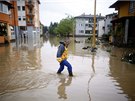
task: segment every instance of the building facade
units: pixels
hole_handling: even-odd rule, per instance
[[[79,16],[77,16],[73,19],[75,19],[75,36],[89,36],[93,34],[94,19],[94,15],[90,15],[92,14],[88,15],[83,14]],[[96,36],[98,33],[98,23],[99,21],[104,19],[103,15],[102,17],[101,14],[98,15],[96,15]]]
[[[105,32],[105,20],[101,20],[97,23],[99,23],[98,28],[98,37],[102,37],[102,36]]]
[[[13,29],[12,25],[13,26],[17,26],[18,24],[18,20],[15,20],[15,18],[17,15],[16,9],[12,9],[15,8],[16,8],[16,6],[15,1],[9,2],[11,1],[4,0],[6,1],[0,1],[0,43],[10,42],[11,37],[11,33]]]
[[[117,15],[117,13],[114,13],[106,15],[105,20],[105,32],[103,33],[108,34],[109,34],[112,27],[112,23],[111,22],[113,18],[113,17]]]
[[[22,37],[22,36],[25,31],[25,35],[27,32],[27,34],[32,35],[34,33],[40,32],[40,28],[39,13],[39,7],[40,1],[38,0],[4,0],[0,1],[0,36],[4,36],[4,41],[1,42],[4,43],[6,39],[9,43],[11,41],[9,40],[20,38],[18,37]],[[13,37],[14,35],[14,39]]]
[[[27,29],[26,26],[27,28],[26,19],[26,11],[25,0],[17,0],[17,4],[18,14],[18,23],[20,30],[26,30]]]
[[[23,34],[32,35],[34,33],[40,32],[40,28],[39,13],[39,7],[40,1],[38,0],[17,0],[18,13],[18,17],[20,32],[22,35],[20,36],[23,36]]]
[[[118,11],[117,19],[116,17],[114,17],[116,18],[111,21],[113,25],[113,29],[114,33],[113,35],[114,39],[114,43],[119,44],[117,43],[121,44],[125,44],[128,45],[128,44],[132,45],[130,44],[134,45],[135,39],[135,1],[131,0],[123,1],[119,0],[117,1],[109,7],[112,8],[116,8],[114,9]]]
[[[98,33],[98,37],[102,37],[103,34],[107,35],[111,35],[112,27],[112,23],[111,22],[114,17],[117,16],[117,13],[110,13],[112,14],[107,14],[104,19],[105,20],[100,20],[99,23],[98,29],[99,29]]]

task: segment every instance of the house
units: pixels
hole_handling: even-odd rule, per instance
[[[94,15],[90,15],[92,14],[88,15],[82,14],[82,15],[74,17],[75,21],[75,36],[91,36],[93,33],[94,19]],[[104,16],[101,16],[101,14],[97,15],[96,16],[96,36],[98,33],[98,23],[99,21],[104,19]]]
[[[17,10],[18,12],[17,5],[16,1],[12,0],[9,0],[13,7],[13,9],[11,9],[9,13],[10,15],[9,14],[10,18],[10,26],[11,32],[11,36],[10,40],[16,40],[14,39],[18,38],[19,34],[19,30],[18,21],[17,17],[18,19],[18,14]]]
[[[40,29],[39,12],[39,7],[40,1],[38,0],[4,0],[0,1],[0,36],[3,36],[4,38],[0,43],[5,43],[5,39],[6,40],[9,42],[11,41],[9,40],[16,39],[22,37],[22,34],[25,35],[28,33],[32,38],[34,34],[35,35],[40,34]]]
[[[113,26],[114,35],[113,33],[114,41],[113,43],[119,45],[117,44],[121,45],[122,44],[129,45],[127,44],[134,45],[135,39],[135,1],[131,0],[127,0],[123,1],[121,0],[117,0],[115,3],[110,6],[110,8],[115,8],[115,10],[118,10],[118,14],[117,18],[115,17],[116,18],[111,21],[113,25]]]
[[[14,28],[11,26],[17,26],[18,21],[15,19],[17,15],[15,7],[15,2],[13,1],[11,2],[6,0],[4,1],[0,1],[0,43],[10,42],[11,38],[11,32],[13,31],[10,31]]]
[[[115,15],[116,17],[117,13],[110,13],[112,14],[107,14],[104,19],[105,20],[101,20],[100,19],[99,24],[98,28],[99,26],[98,30],[99,29],[98,33],[98,37],[102,37],[103,34],[108,35],[110,35],[112,30],[112,23],[111,22]]]
[[[105,20],[101,20],[97,23],[99,23],[98,30],[98,37],[102,37],[102,36],[105,32],[105,26],[104,28],[105,24]]]
[[[105,34],[109,34],[112,27],[112,23],[111,22],[113,18],[113,17],[117,15],[117,13],[110,13],[112,14],[107,14],[105,17],[105,27],[104,25],[105,29],[105,33],[104,31]]]
[[[36,34],[40,32],[40,28],[39,13],[39,7],[40,1],[38,0],[17,0],[18,14],[18,20],[19,26],[21,37],[24,37],[30,35],[31,38],[36,31]]]

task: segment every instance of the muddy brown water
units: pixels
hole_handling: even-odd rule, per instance
[[[75,38],[79,42],[74,43],[73,38],[69,38],[71,42],[69,46],[69,56],[68,60],[72,65],[73,69],[74,77],[69,77],[66,66],[61,76],[56,74],[59,64],[56,60],[56,54],[60,39],[55,37],[53,38],[45,38],[41,37],[40,39],[35,41],[29,40],[23,40],[20,42],[12,42],[9,46],[0,46],[0,101],[135,101],[135,65],[124,62],[121,61],[121,57],[125,49],[113,47],[108,46],[98,45],[98,49],[96,53],[92,53],[89,49],[84,50],[83,47],[90,46],[90,44],[84,42],[86,38]],[[108,47],[112,51],[110,52],[105,51]]]

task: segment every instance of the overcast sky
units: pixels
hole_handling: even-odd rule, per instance
[[[94,0],[40,0],[41,4],[40,5],[40,19],[41,23],[45,25],[45,26],[49,26],[50,24],[50,22],[58,22],[62,19],[68,17],[66,16],[71,16],[73,17],[83,14],[83,13],[88,14],[94,14]],[[100,12],[102,16],[103,14],[103,16],[107,14],[109,14],[115,12],[117,12],[113,9],[108,7],[111,5],[118,0],[97,0],[97,4],[96,13],[99,14]]]

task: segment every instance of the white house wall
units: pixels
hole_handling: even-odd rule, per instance
[[[84,35],[85,33],[85,20],[80,18],[81,19],[76,19],[76,35]],[[82,33],[80,32],[83,31]]]
[[[19,0],[21,1],[17,1],[17,6],[20,6],[20,10],[21,8],[20,12],[18,9],[18,19],[20,16],[21,20],[18,20],[19,26],[26,26],[26,22],[27,21],[22,19],[25,18],[26,19],[26,12],[22,10],[22,6],[25,6],[25,1],[21,0],[23,1]]]
[[[93,27],[92,29],[93,26],[94,24],[95,23],[89,23],[89,19],[91,18],[76,18],[76,22],[75,35],[78,36],[87,36],[92,35],[93,31]],[[86,34],[87,29],[88,30],[90,31],[90,34]],[[98,32],[98,26],[99,26],[97,22],[96,25],[97,25],[96,29]],[[92,26],[92,27],[86,26],[86,24],[90,25],[88,24],[92,25]]]
[[[33,1],[35,2],[35,8],[34,6],[35,12],[35,27],[39,27],[38,28],[40,27],[39,18],[39,5],[37,1],[38,0]]]
[[[104,29],[103,28],[105,24],[105,22],[106,21],[103,20],[99,21],[98,32],[98,37],[102,37],[102,36],[104,33]]]
[[[112,25],[111,24],[111,22],[112,18],[107,18],[105,21],[105,34],[109,34],[108,33],[110,30],[108,26]]]

